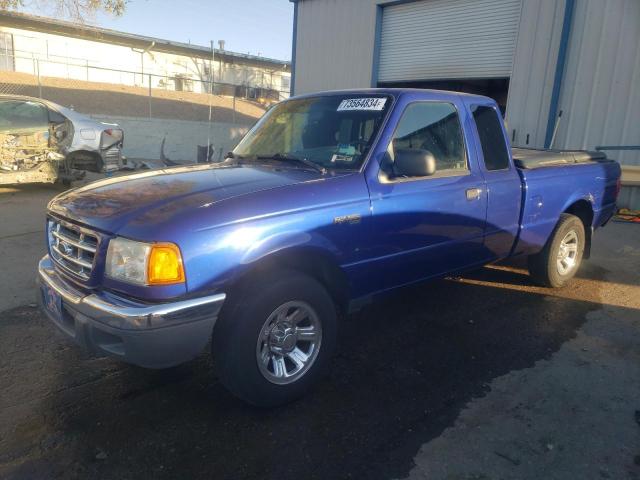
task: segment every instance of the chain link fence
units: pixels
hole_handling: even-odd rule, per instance
[[[164,75],[99,67],[80,62],[45,60],[16,55],[4,62],[0,69],[0,95],[23,95],[45,99],[91,116],[101,121],[119,124],[125,131],[124,153],[130,158],[145,160],[163,159],[178,163],[191,163],[198,160],[198,146],[210,145],[210,161],[221,160],[225,152],[231,149],[256,120],[261,117],[269,106],[288,97],[289,78],[278,73],[226,64],[224,70],[216,72],[218,78],[229,79],[234,83],[212,81],[210,72],[206,68],[197,76],[182,74]]]

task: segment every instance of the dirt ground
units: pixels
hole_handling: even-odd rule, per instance
[[[99,479],[179,478],[320,479],[386,479],[397,478],[449,480],[548,479],[640,479],[640,225],[612,223],[596,235],[592,258],[584,264],[574,282],[560,291],[534,287],[519,265],[490,267],[462,276],[403,289],[378,300],[343,323],[340,345],[329,376],[307,398],[273,411],[247,407],[226,392],[213,375],[207,354],[181,367],[158,371],[143,370],[108,359],[92,359],[54,333],[54,329],[33,306],[35,263],[44,250],[43,208],[55,190],[36,186],[0,191],[0,254],[3,275],[0,279],[0,381],[0,479],[92,478]]]
[[[80,113],[121,116],[164,118],[195,121],[208,121],[209,103],[211,101],[213,121],[218,122],[252,124],[265,113],[265,109],[262,105],[238,98],[234,101],[232,97],[191,92],[185,92],[152,88],[150,98],[148,88],[100,82],[89,82],[80,80],[49,77],[42,77],[40,88],[33,75],[16,72],[0,71],[0,94],[24,95],[38,97],[41,91],[43,98],[67,107],[72,107]]]

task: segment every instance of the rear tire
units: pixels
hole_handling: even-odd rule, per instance
[[[528,258],[528,265],[531,278],[539,285],[556,288],[563,287],[570,279],[574,277],[581,264],[585,246],[585,232],[583,222],[577,217],[570,214],[561,214],[559,221],[542,251]]]
[[[303,396],[326,372],[335,346],[337,325],[336,309],[331,297],[323,286],[310,276],[291,270],[278,270],[267,275],[257,277],[232,293],[224,307],[214,331],[212,345],[215,366],[220,380],[224,386],[234,394],[252,405],[263,407],[271,407],[284,404]]]

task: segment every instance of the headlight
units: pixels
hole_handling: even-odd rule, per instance
[[[108,247],[106,262],[106,276],[118,280],[139,285],[150,285],[183,283],[185,279],[181,255],[177,245],[170,243],[144,243],[117,237],[111,240]]]

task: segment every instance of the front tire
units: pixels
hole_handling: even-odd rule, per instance
[[[563,287],[570,279],[574,277],[582,261],[585,245],[585,232],[583,222],[577,217],[570,214],[561,214],[560,219],[547,243],[541,252],[528,258],[528,263],[530,275],[535,282],[543,286],[556,288]]]
[[[287,403],[304,395],[322,376],[326,371],[335,346],[337,325],[336,308],[329,294],[321,284],[310,276],[291,270],[279,270],[268,275],[257,277],[232,293],[222,312],[214,331],[212,346],[215,364],[219,378],[223,385],[234,394],[250,404],[263,407],[271,407]]]

